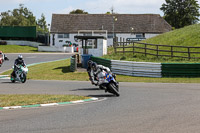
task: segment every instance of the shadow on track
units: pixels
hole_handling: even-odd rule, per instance
[[[20,82],[16,82],[14,83],[10,82],[6,81],[8,82],[2,82],[0,83],[7,84],[23,84]]]
[[[102,94],[100,95],[88,95],[88,97],[95,97],[99,98],[106,97],[117,97],[115,95],[111,94]]]
[[[70,90],[71,91],[92,91],[101,90],[98,88],[82,88],[78,89]]]

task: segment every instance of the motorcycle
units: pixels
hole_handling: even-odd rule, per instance
[[[0,54],[0,67],[1,67],[4,61],[9,61],[8,57],[2,54]]]
[[[13,73],[11,73],[11,79],[10,79],[12,83],[16,83],[14,82],[17,81],[24,83],[26,82],[27,72],[28,74],[28,68],[26,66],[18,65],[20,66],[16,65],[17,69],[15,73],[14,74],[14,70]],[[14,69],[14,65],[13,68]]]
[[[113,94],[117,96],[120,96],[119,91],[119,84],[116,80],[116,76],[110,73],[105,73],[107,72],[103,71],[99,73],[97,77],[97,79],[99,82],[99,86],[101,89],[105,89],[105,92],[108,92]]]

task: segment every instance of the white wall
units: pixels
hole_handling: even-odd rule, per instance
[[[6,40],[8,46],[9,45],[16,45],[27,46],[36,47],[36,48],[40,45],[44,45],[41,43],[29,41],[13,40]]]
[[[65,42],[67,41],[71,41],[73,43],[77,43],[77,44],[79,43],[74,40],[74,36],[78,35],[74,33],[73,34],[69,34],[69,38],[58,38],[58,34],[55,34],[55,46],[57,47],[61,47],[65,44],[66,44]],[[126,42],[127,37],[128,38],[136,38],[136,34],[124,33],[119,33],[121,34],[116,34],[117,38],[118,36],[118,41],[120,41],[120,38],[124,38]],[[145,32],[145,38],[147,39],[158,35],[160,34],[146,33]],[[113,38],[107,38],[107,46],[112,46],[113,44]],[[50,46],[52,46],[53,42],[53,36],[51,33],[50,37],[51,36]],[[63,40],[63,42],[59,42],[59,40]]]
[[[74,53],[74,51],[73,47],[60,47],[60,48],[53,46],[38,46],[38,51],[49,52],[61,52],[70,53]]]
[[[107,54],[107,40],[103,39],[98,39],[97,44],[97,48],[95,49],[88,49],[88,54],[98,57],[100,57]],[[81,54],[83,54],[83,50],[81,47]]]
[[[69,38],[58,38],[58,34],[55,34],[55,46],[58,47],[62,47],[65,43],[66,45],[66,41],[71,41],[73,43],[77,43],[77,44],[79,43],[74,40],[74,36],[78,35],[76,34],[69,34]],[[53,34],[50,34],[51,41],[50,42],[50,46],[53,46]],[[59,42],[59,40],[63,40],[63,42]]]

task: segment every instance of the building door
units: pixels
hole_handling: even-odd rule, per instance
[[[52,42],[54,43],[52,43],[54,47],[55,45],[55,34],[53,34]]]

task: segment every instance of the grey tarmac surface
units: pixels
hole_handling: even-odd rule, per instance
[[[0,93],[3,94],[73,94],[97,97],[103,100],[101,101],[83,104],[69,105],[50,107],[44,107],[24,109],[4,110],[0,110],[0,132],[5,133],[199,133],[200,129],[200,84],[188,84],[154,83],[120,83],[120,97],[114,97],[110,94],[106,93],[102,90],[98,90],[97,87],[90,85],[90,82],[70,81],[37,81],[29,80],[24,84],[19,83],[15,84],[9,83],[9,80],[0,80]]]

